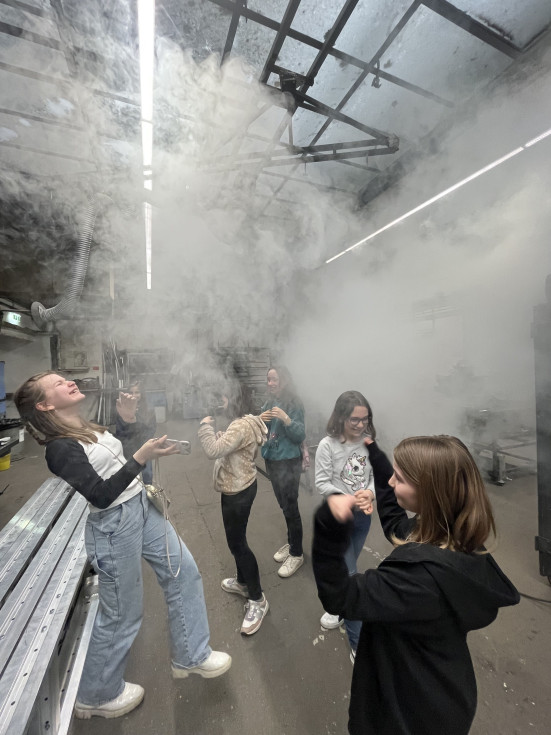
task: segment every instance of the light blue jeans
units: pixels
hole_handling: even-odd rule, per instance
[[[357,561],[361,552],[369,531],[371,523],[371,515],[367,515],[360,511],[354,510],[354,526],[349,547],[347,549],[344,558],[350,576],[357,574]],[[362,623],[362,621],[350,620],[345,619],[345,626],[351,648],[356,651],[358,644]]]
[[[89,560],[99,576],[99,606],[84,667],[77,699],[80,703],[98,706],[118,697],[124,689],[124,673],[129,651],[141,625],[143,614],[142,556],[153,569],[167,601],[172,662],[176,667],[189,668],[199,665],[210,655],[208,623],[201,576],[192,555],[169,523],[168,526],[168,543],[172,568],[176,571],[180,562],[180,547],[182,551],[182,568],[176,580],[172,575],[167,562],[164,517],[148,502],[145,491],[112,509],[91,513],[88,518],[85,531],[86,548]]]

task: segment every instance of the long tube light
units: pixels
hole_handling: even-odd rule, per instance
[[[349,252],[371,240],[380,234],[444,197],[471,181],[475,179],[522,152],[526,149],[539,142],[551,134],[551,128],[541,134],[477,171],[407,212],[346,249],[335,255],[325,261],[326,265],[330,263]]]
[[[155,15],[155,0],[138,0],[138,25],[140,73],[141,114],[142,150],[144,174],[144,188],[151,191],[152,185],[153,128],[153,97],[154,63]],[[144,218],[146,253],[146,289],[151,290],[152,267],[152,209],[150,204],[144,203]]]

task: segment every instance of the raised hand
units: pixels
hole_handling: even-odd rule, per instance
[[[119,397],[116,402],[116,409],[123,421],[127,423],[132,423],[136,421],[137,400],[136,397],[128,393],[120,392]]]
[[[374,497],[373,493],[368,489],[359,490],[354,493],[354,497],[355,501],[357,507],[364,512],[364,514],[368,515],[372,514],[374,509],[373,505]]]
[[[159,438],[152,438],[145,442],[136,452],[133,457],[138,463],[143,465],[147,463],[148,461],[173,454],[179,453],[180,450],[177,444],[164,445],[168,435],[165,435]]]
[[[269,421],[276,418],[281,420],[284,424],[288,426],[291,422],[290,418],[279,406],[275,406],[269,410],[262,413],[260,417],[264,421]]]

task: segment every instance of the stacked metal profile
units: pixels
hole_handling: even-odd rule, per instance
[[[89,575],[84,542],[84,529],[87,513],[87,501],[58,478],[47,480],[0,533],[0,735],[33,735],[46,732],[60,735],[68,732],[81,673],[97,609],[97,581]]]

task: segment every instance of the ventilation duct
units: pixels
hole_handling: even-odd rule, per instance
[[[107,195],[101,193],[93,195],[89,198],[84,220],[78,243],[77,252],[73,264],[70,283],[66,293],[56,306],[49,308],[44,307],[40,302],[33,302],[31,306],[32,319],[39,328],[43,329],[48,323],[61,318],[71,316],[74,308],[80,299],[82,293],[88,265],[91,243],[96,217],[102,200],[114,201]]]

